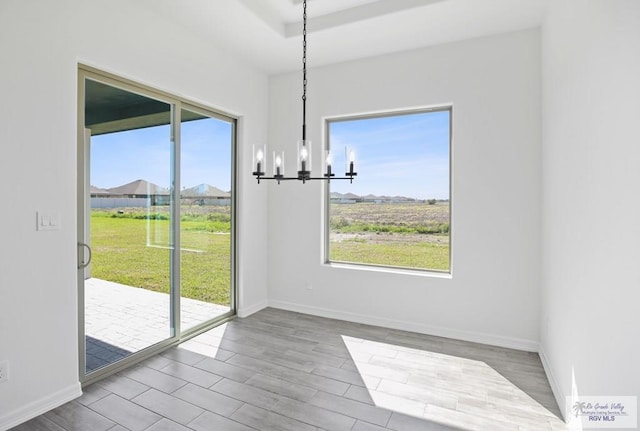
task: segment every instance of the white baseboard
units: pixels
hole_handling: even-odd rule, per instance
[[[270,307],[324,317],[383,327],[425,334],[496,346],[531,352],[537,352],[540,344],[536,341],[476,332],[453,329],[423,324],[414,322],[397,320],[328,309],[275,300],[269,300]]]
[[[553,394],[560,409],[563,419],[566,419],[564,410],[566,403],[566,398],[562,391],[554,374],[545,353],[543,345],[541,344],[538,352],[545,372],[551,388]]]
[[[268,302],[266,301],[262,301],[258,303],[248,306],[242,306],[238,308],[237,315],[238,317],[243,318],[247,317],[267,307],[268,306]]]
[[[81,386],[79,382],[45,397],[27,404],[12,412],[7,413],[0,416],[0,431],[5,431],[11,428],[29,420],[46,412],[70,401],[82,395]]]

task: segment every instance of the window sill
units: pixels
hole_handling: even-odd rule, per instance
[[[424,270],[395,267],[388,267],[365,264],[359,264],[339,262],[325,262],[323,266],[332,268],[353,270],[375,272],[402,275],[446,279],[452,279],[452,274],[449,272],[444,272]]]

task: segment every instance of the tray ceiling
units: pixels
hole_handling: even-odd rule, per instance
[[[308,0],[308,66],[312,67],[428,46],[540,26],[549,0]],[[187,1],[165,0],[142,0],[150,9],[195,32],[210,43],[232,52],[245,61],[270,74],[300,69],[301,41],[302,0],[191,0]]]

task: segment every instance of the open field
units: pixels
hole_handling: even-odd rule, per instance
[[[449,249],[449,202],[432,205],[425,203],[403,203],[383,204],[367,203],[345,204],[332,204],[330,218],[330,260],[337,261],[444,271],[448,271],[450,266]]]
[[[445,271],[449,270],[449,203],[430,205],[423,203],[406,203],[388,204],[358,203],[354,204],[332,204],[330,219],[330,260],[335,261]],[[123,284],[161,292],[169,292],[170,274],[170,224],[168,207],[155,207],[150,211],[129,208],[91,211],[91,244],[93,251],[92,276]],[[181,221],[182,260],[181,265],[181,286],[183,297],[224,305],[230,304],[230,208],[226,206],[194,206],[183,206]]]

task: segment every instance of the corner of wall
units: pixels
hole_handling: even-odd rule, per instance
[[[237,312],[237,316],[241,318],[245,318],[262,310],[269,306],[267,299],[254,304],[239,307]]]
[[[544,347],[542,343],[540,343],[538,353],[553,394],[558,405],[564,421],[566,412],[562,408],[565,404],[565,394],[563,393],[556,377],[554,374],[546,354]]]

